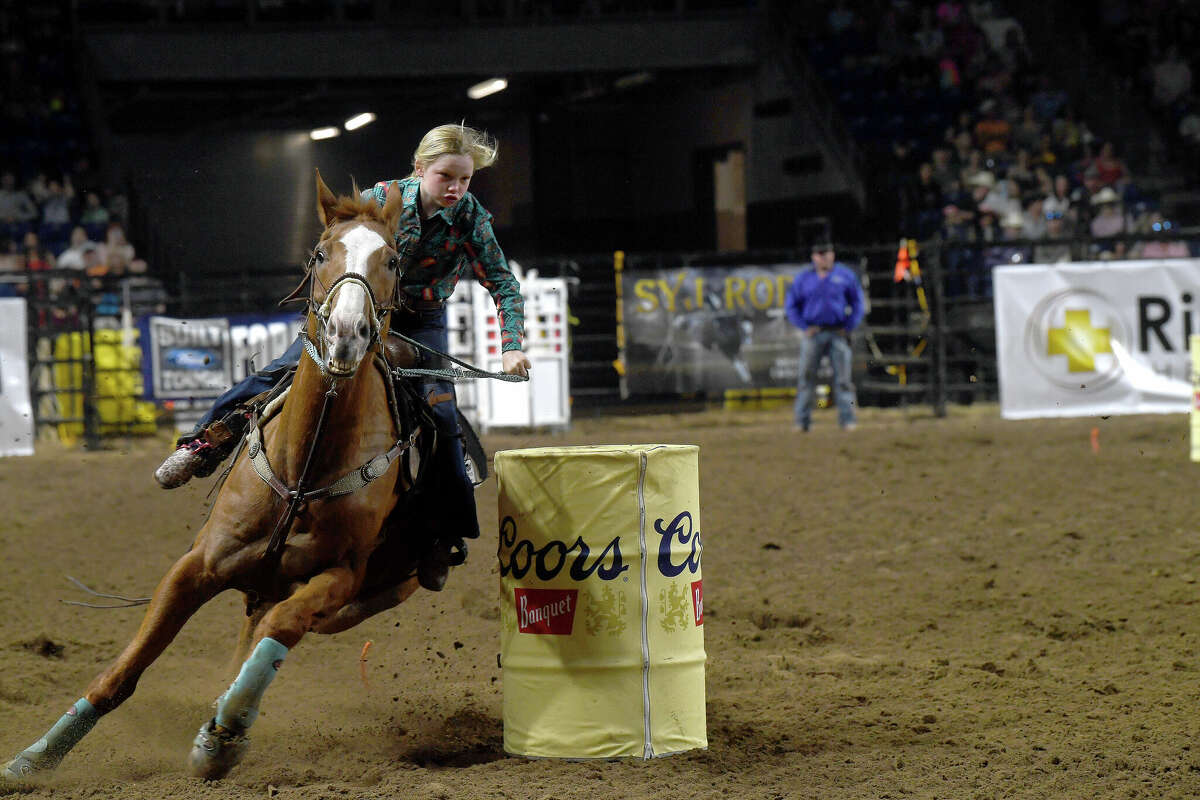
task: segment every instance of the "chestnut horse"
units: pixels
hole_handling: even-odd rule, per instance
[[[250,651],[235,681],[219,699],[216,715],[202,726],[188,758],[192,773],[207,780],[222,777],[243,757],[261,698],[287,652],[308,632],[336,633],[408,598],[417,587],[402,525],[388,515],[402,512],[400,491],[411,473],[408,456],[422,428],[405,424],[382,352],[397,294],[400,260],[391,243],[401,209],[401,193],[394,193],[383,208],[354,196],[336,198],[317,174],[318,215],[325,228],[310,261],[306,348],[280,411],[259,431],[255,422],[242,456],[236,459],[193,546],[165,574],[155,591],[139,630],[120,656],[89,685],[84,695],[40,740],[9,761],[0,775],[10,781],[53,768],[98,720],[130,697],[140,677],[202,605],[229,588],[246,594],[249,616],[242,654]],[[380,537],[385,527],[398,535]]]

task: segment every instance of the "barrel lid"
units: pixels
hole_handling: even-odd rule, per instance
[[[551,458],[558,458],[574,456],[636,455],[644,453],[685,453],[698,451],[699,445],[675,444],[622,444],[620,445],[592,445],[527,448],[498,451],[495,455],[496,459]]]

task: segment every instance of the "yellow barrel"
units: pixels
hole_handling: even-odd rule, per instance
[[[650,757],[707,747],[704,680],[703,607],[697,446],[677,445],[616,445],[499,451],[494,458],[499,497],[504,746],[508,753],[534,757],[591,758]]]

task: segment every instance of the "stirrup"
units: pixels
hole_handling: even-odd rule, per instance
[[[206,781],[220,780],[243,759],[249,747],[250,741],[248,736],[218,729],[215,717],[201,726],[194,740],[188,759],[188,766],[193,776]]]

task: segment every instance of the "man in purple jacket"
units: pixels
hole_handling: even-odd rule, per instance
[[[810,428],[814,388],[822,356],[829,355],[834,375],[833,395],[838,411],[838,420],[842,430],[852,430],[856,426],[855,389],[851,379],[852,348],[850,342],[851,333],[861,321],[864,311],[862,291],[857,275],[842,263],[835,261],[834,246],[826,239],[818,239],[813,245],[811,254],[813,269],[799,273],[787,292],[785,307],[790,322],[803,331],[800,352],[800,369],[795,406],[795,424],[797,429],[807,432]]]

